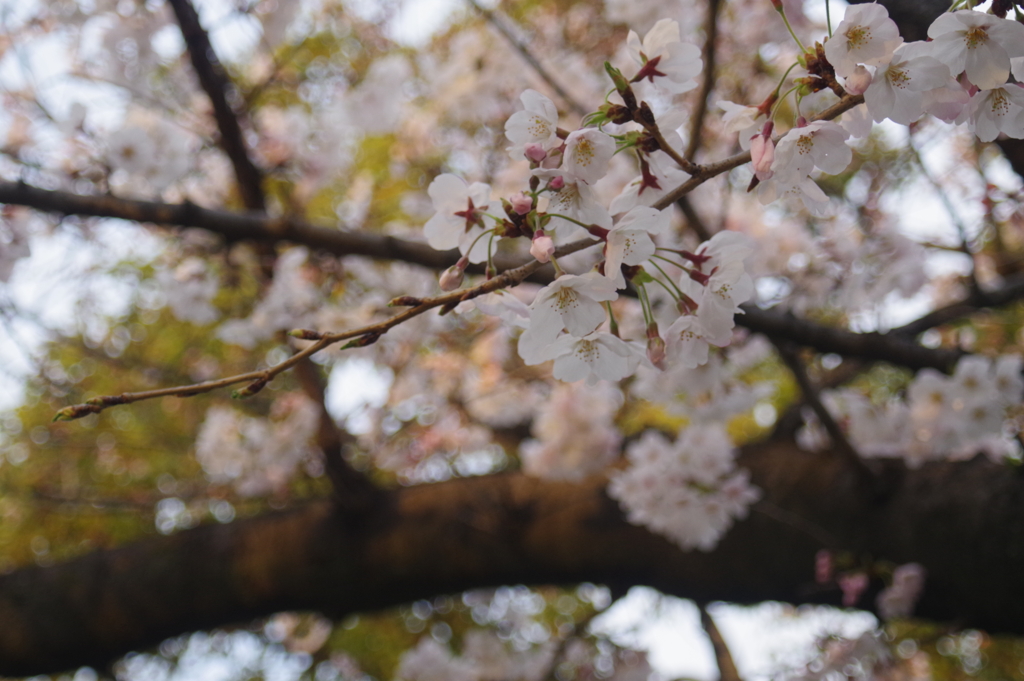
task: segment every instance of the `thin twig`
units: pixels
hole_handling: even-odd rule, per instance
[[[474,287],[428,298],[399,297],[390,302],[395,306],[412,306],[407,310],[380,322],[338,333],[322,333],[311,331],[299,331],[296,337],[315,342],[278,364],[265,370],[248,372],[201,383],[116,395],[94,397],[81,404],[69,406],[58,411],[53,420],[73,420],[102,411],[107,408],[167,396],[188,397],[243,383],[249,384],[236,393],[236,397],[248,397],[263,389],[274,378],[317,352],[345,340],[356,339],[343,348],[364,347],[373,343],[392,328],[431,309],[441,307],[444,313],[461,303],[494,291],[519,284],[545,264],[533,260],[525,265],[502,273]],[[598,243],[592,241],[588,243],[577,242],[556,252],[556,256],[560,257]]]
[[[662,210],[710,179],[749,162],[751,158],[750,152],[746,151],[720,161],[704,165],[696,165],[690,179],[684,182],[661,198],[653,207]],[[863,103],[863,95],[846,95],[837,103],[814,116],[809,120],[832,120],[856,106]],[[775,136],[776,142],[781,136]]]
[[[479,5],[475,0],[466,1],[477,11],[505,38],[530,66],[574,113],[580,116],[584,116],[589,112],[567,92],[561,86],[534,55],[529,45],[514,35],[513,31],[506,25],[503,19],[496,10],[488,10]]]
[[[931,174],[914,142],[913,127],[908,136],[908,148],[922,175],[932,187],[943,205],[957,231],[960,242],[959,250],[971,259],[971,268],[969,275],[972,290],[980,290],[980,285],[977,278],[975,257],[970,247],[966,226],[946,192],[935,177]]]
[[[685,154],[686,159],[694,159],[703,140],[703,129],[708,107],[708,100],[715,84],[716,68],[716,45],[718,33],[718,14],[723,4],[722,0],[708,0],[708,5],[705,29],[705,40],[703,50],[703,79],[697,97],[696,108],[691,117],[690,137]]]

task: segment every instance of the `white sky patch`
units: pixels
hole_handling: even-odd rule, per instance
[[[877,626],[877,619],[865,612],[840,610],[822,606],[797,608],[774,601],[755,606],[744,607],[720,603],[713,604],[709,610],[730,649],[742,677],[748,681],[766,681],[779,676],[781,671],[800,668],[810,660],[817,638],[831,634],[855,637]],[[693,602],[661,594],[647,587],[636,587],[595,620],[590,630],[608,635],[616,642],[648,651],[650,664],[664,678],[690,678],[702,681],[715,681],[719,676],[711,645],[700,624],[699,611]]]
[[[397,42],[410,46],[421,46],[427,43],[432,36],[446,26],[454,11],[466,6],[457,0],[404,0],[395,16],[389,24],[389,36]]]
[[[353,358],[335,365],[330,374],[325,397],[328,412],[337,420],[344,420],[348,431],[354,434],[361,434],[369,432],[372,426],[367,410],[382,407],[387,399],[393,379],[393,375],[390,369],[382,369],[366,358]]]

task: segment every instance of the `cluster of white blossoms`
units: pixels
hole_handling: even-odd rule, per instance
[[[607,67],[627,105],[608,104],[594,120],[609,124],[627,115],[641,121],[640,129],[616,137],[603,131],[601,125],[559,134],[557,109],[550,99],[531,89],[522,94],[523,110],[513,115],[505,125],[512,157],[531,161],[529,190],[495,201],[487,184],[468,184],[450,173],[435,178],[428,190],[436,212],[424,226],[428,244],[437,249],[458,248],[464,257],[440,277],[442,290],[458,289],[468,263],[490,262],[496,238],[530,238],[530,253],[541,262],[553,261],[558,244],[589,234],[603,245],[603,257],[590,272],[565,273],[555,260],[556,280],[541,290],[525,311],[516,298],[505,296],[508,305],[516,305],[516,325],[526,327],[518,341],[518,352],[528,366],[552,360],[554,376],[564,381],[616,381],[633,374],[640,365],[695,367],[707,361],[709,345],[728,346],[739,306],[753,295],[753,285],[743,263],[753,250],[748,237],[736,232],[721,232],[692,252],[658,247],[654,239],[670,231],[670,213],[650,207],[656,196],[689,177],[682,169],[668,170],[670,159],[662,145],[679,139],[673,128],[662,134],[645,102],[638,105],[630,84],[644,82],[671,95],[693,89],[702,64],[698,48],[681,42],[675,21],[660,20],[642,40],[632,32],[627,43],[638,68],[629,83],[617,70]],[[615,150],[633,149],[642,174],[606,206],[599,201],[593,186],[606,176]],[[630,285],[638,292],[646,326],[645,341],[622,339],[609,305]],[[656,283],[670,292],[674,304],[653,307],[645,286]],[[668,327],[664,339],[659,332],[659,322]]]
[[[622,403],[622,394],[612,386],[583,387],[573,384],[555,385],[548,399],[539,406],[531,428],[534,438],[524,441],[519,450],[524,472],[530,475],[551,479],[578,480],[604,469],[618,457],[623,435],[614,425],[615,415]]]
[[[809,123],[800,116],[796,126],[774,143],[772,110],[779,90],[759,106],[743,106],[725,101],[719,103],[728,130],[740,133],[742,143],[750,148],[760,200],[766,204],[787,196],[799,198],[812,213],[822,214],[828,206],[828,198],[809,176],[816,169],[829,174],[843,173],[852,159],[849,137],[864,137],[871,131],[871,121],[889,120],[909,126],[926,114],[950,123],[964,124],[983,141],[992,141],[1001,133],[1017,138],[1024,138],[1024,88],[1008,81],[1011,71],[1018,81],[1024,78],[1024,24],[971,9],[944,13],[928,28],[929,41],[903,43],[885,7],[872,3],[848,6],[845,17],[819,53],[809,51],[799,58],[808,75],[796,80],[809,92],[839,85],[836,76],[842,78],[846,93],[864,96],[865,105],[846,113],[843,124],[822,120]]]
[[[852,446],[864,457],[905,457],[908,464],[916,467],[928,460],[972,457],[981,450],[997,462],[1015,453],[1018,447],[1004,430],[1010,409],[1019,407],[1024,391],[1021,357],[1016,355],[1001,356],[994,361],[982,356],[972,355],[961,358],[952,377],[928,368],[920,371],[906,390],[906,399],[876,404],[858,391],[849,388],[822,393],[822,400],[831,414],[843,428]],[[815,417],[807,413],[805,426],[798,434],[798,443],[806,449],[820,449],[828,444],[828,437]]]
[[[317,429],[319,414],[317,405],[300,393],[291,393],[276,400],[269,418],[260,418],[247,416],[230,407],[214,406],[209,409],[198,433],[195,448],[196,457],[210,481],[219,484],[231,484],[241,496],[263,496],[287,487],[288,483],[294,476],[296,468],[305,461],[317,461],[317,451],[310,442]]]
[[[656,432],[649,432],[628,447],[626,453],[631,467],[612,476],[607,492],[624,507],[629,522],[644,526],[669,538],[684,549],[711,550],[736,519],[746,518],[748,506],[759,498],[759,491],[750,485],[746,471],[735,467],[735,447],[722,425],[695,424],[686,429],[673,443]]]

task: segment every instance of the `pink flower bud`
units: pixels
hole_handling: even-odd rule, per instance
[[[681,315],[691,315],[696,313],[699,307],[698,303],[688,296],[682,293],[682,297],[677,302],[677,309]]]
[[[563,176],[555,176],[549,183],[549,187],[554,190],[561,190],[564,186],[565,182]]]
[[[660,336],[657,324],[652,322],[647,329],[647,356],[651,363],[659,369],[664,369],[664,362],[666,355],[666,345],[664,341]]]
[[[519,192],[510,198],[510,202],[514,211],[520,215],[525,215],[531,211],[533,206],[533,200],[523,192]]]
[[[805,127],[809,124],[807,118],[801,115],[796,119],[796,123],[795,127],[800,128]]]
[[[766,136],[762,134],[756,134],[751,139],[750,149],[752,165],[758,180],[765,181],[771,178],[773,174],[771,168],[775,155],[775,146],[770,136]]]
[[[815,557],[815,581],[819,584],[827,584],[831,582],[833,577],[833,564],[831,551],[824,549],[818,551]]]
[[[847,93],[854,95],[859,95],[865,92],[872,81],[872,74],[862,65],[858,65],[852,75],[846,78],[844,86]]]
[[[448,292],[458,289],[463,284],[465,268],[468,266],[468,258],[463,255],[456,264],[450,267],[443,272],[439,279],[439,286],[443,291]]]
[[[863,572],[856,572],[840,575],[838,579],[838,583],[843,593],[842,603],[844,607],[851,607],[855,606],[861,595],[866,589],[869,583],[868,576]]]
[[[554,242],[550,237],[545,235],[541,230],[537,230],[534,235],[530,250],[530,254],[539,261],[543,263],[548,263],[555,250]]]
[[[534,143],[529,143],[525,145],[525,154],[526,158],[535,163],[540,164],[547,156],[547,152],[540,144]]]

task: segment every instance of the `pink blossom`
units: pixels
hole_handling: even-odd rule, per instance
[[[750,138],[750,148],[752,165],[756,176],[760,181],[765,181],[771,178],[774,173],[771,169],[772,164],[775,158],[775,145],[771,137],[770,129],[767,134],[761,133],[755,135]]]
[[[514,211],[520,215],[525,215],[531,211],[533,207],[533,199],[524,192],[519,192],[510,197],[510,202]]]
[[[543,263],[549,262],[551,257],[554,253],[555,247],[553,240],[542,232],[539,229],[535,234],[531,243],[530,254],[539,261]]]
[[[865,92],[872,81],[872,75],[863,65],[858,65],[854,70],[852,74],[845,79],[844,87],[848,93],[854,95],[859,95]]]
[[[842,603],[844,607],[854,607],[869,584],[868,576],[863,572],[859,571],[852,573],[846,573],[839,576],[837,581],[843,594]]]

